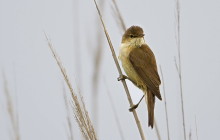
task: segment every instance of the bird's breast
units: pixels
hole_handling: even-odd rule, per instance
[[[145,86],[145,85],[137,73],[132,65],[131,61],[129,60],[129,56],[130,52],[135,48],[133,47],[126,47],[122,46],[123,44],[121,45],[120,49],[119,58],[121,60],[122,66],[124,70],[128,77],[134,81],[135,82],[134,84],[140,88],[141,87]]]

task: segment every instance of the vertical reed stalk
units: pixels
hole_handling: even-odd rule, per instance
[[[121,74],[122,76],[122,72],[117,59],[113,46],[111,42],[110,37],[106,29],[104,22],[102,18],[101,13],[96,2],[96,0],[94,0],[94,3],[95,5],[99,16],[104,30],[107,40],[109,44],[110,50],[111,48],[112,55],[118,71],[120,76]],[[137,114],[135,110],[132,112],[136,122],[136,124],[138,128],[140,135],[142,139],[143,140],[145,140],[145,138],[142,127]],[[121,81],[123,85],[126,92],[127,97],[131,107],[132,105],[133,107],[133,104],[128,88],[126,83],[125,80],[123,80]]]
[[[162,81],[163,88],[164,98],[165,109],[166,119],[167,133],[167,139],[170,140],[169,127],[168,115],[167,108],[166,96],[165,89],[165,84],[162,70],[162,67],[160,66],[161,77]]]
[[[183,130],[184,136],[184,140],[186,140],[186,135],[185,120],[184,105],[183,94],[182,79],[182,73],[181,58],[181,49],[180,34],[180,3],[179,1],[181,0],[175,0],[176,10],[175,12],[176,16],[176,38],[178,53],[178,66],[176,62],[176,67],[178,68],[177,70],[179,77],[180,92],[181,98],[181,104],[182,116]]]

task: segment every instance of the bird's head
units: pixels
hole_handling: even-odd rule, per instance
[[[144,42],[144,33],[142,28],[138,26],[132,26],[126,30],[122,38],[122,43],[130,43],[132,45],[134,44],[135,46],[139,46],[143,44]]]

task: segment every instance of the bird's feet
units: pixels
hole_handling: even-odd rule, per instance
[[[129,79],[127,76],[122,74],[123,75],[121,75],[116,79],[119,81],[127,79]]]
[[[130,113],[131,112],[137,108],[139,104],[134,104],[136,105],[131,106],[129,109]]]

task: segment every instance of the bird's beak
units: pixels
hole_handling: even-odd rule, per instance
[[[144,37],[145,35],[146,34],[141,34],[140,37]]]

